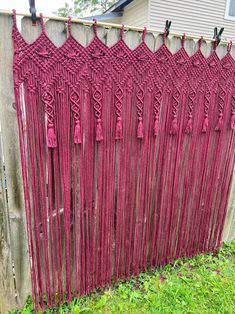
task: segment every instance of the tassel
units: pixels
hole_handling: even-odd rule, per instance
[[[207,114],[204,119],[202,130],[202,133],[206,133],[208,128],[209,123]]]
[[[103,132],[101,123],[101,119],[97,119],[96,134],[96,141],[102,141],[103,139]]]
[[[116,126],[116,130],[115,139],[122,139],[123,137],[122,125],[122,121],[121,117],[118,117],[117,120]]]
[[[55,134],[54,125],[49,123],[48,125],[47,134],[47,145],[49,148],[53,148],[57,147],[56,135]]]
[[[192,116],[190,115],[188,120],[185,132],[188,134],[192,133]]]
[[[158,115],[155,119],[154,124],[154,135],[157,136],[158,135],[159,127],[159,119]]]
[[[82,142],[81,139],[81,129],[80,120],[79,120],[75,122],[76,124],[75,123],[74,138],[74,143],[76,144],[80,144]]]
[[[233,112],[231,118],[231,123],[230,123],[232,131],[233,130],[235,130],[235,112]]]
[[[137,119],[139,120],[138,124],[137,133],[137,138],[138,138],[142,139],[143,137],[143,127],[142,118],[140,117]]]
[[[173,118],[170,134],[172,135],[176,135],[177,133],[178,127],[177,116],[174,116],[174,120]]]
[[[223,122],[223,114],[221,113],[220,112],[218,122],[215,129],[217,131],[221,131]]]

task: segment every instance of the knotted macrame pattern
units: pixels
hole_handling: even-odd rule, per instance
[[[145,43],[146,29],[143,33],[142,41],[136,49],[132,50],[123,41],[123,27],[118,43],[108,48],[98,37],[94,23],[94,39],[86,48],[75,40],[71,32],[71,18],[68,23],[68,38],[61,47],[56,47],[46,35],[42,17],[42,33],[32,44],[26,42],[18,30],[14,15],[13,32],[14,54],[14,86],[17,109],[29,246],[33,293],[36,309],[43,308],[45,294],[48,306],[56,305],[65,299],[70,300],[73,295],[84,295],[99,287],[110,285],[113,279],[126,278],[151,268],[168,263],[182,256],[191,256],[200,252],[216,250],[220,245],[234,164],[235,90],[235,63],[230,53],[231,45],[222,60],[218,58],[215,47],[210,56],[206,59],[200,49],[202,39],[194,56],[189,56],[184,48],[184,35],[182,39],[182,47],[173,55],[167,47],[165,34],[163,45],[153,53]]]

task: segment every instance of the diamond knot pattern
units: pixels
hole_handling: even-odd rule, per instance
[[[72,37],[69,37],[67,41],[59,48],[58,49],[58,58],[65,69],[71,73],[74,73],[83,68],[85,61],[86,54],[85,52],[85,48],[80,44]]]
[[[166,76],[168,72],[172,65],[172,55],[168,48],[163,44],[154,54],[155,71],[160,77],[162,76]]]
[[[221,75],[225,78],[229,78],[230,77],[234,74],[235,70],[234,67],[235,63],[234,60],[229,52],[222,58],[221,62],[221,66],[220,71]]]
[[[116,71],[120,72],[121,71],[126,71],[129,67],[131,63],[132,60],[131,55],[131,51],[128,46],[127,46],[123,40],[119,40],[110,50],[111,56],[111,63]]]
[[[144,42],[142,42],[133,52],[133,65],[134,67],[140,74],[144,72],[149,70],[152,67],[153,63],[153,54],[152,52]]]
[[[207,67],[206,59],[205,58],[200,49],[190,58],[191,67],[190,65],[189,70],[189,75],[192,75],[192,77],[197,78],[202,78],[205,72],[205,70]]]
[[[218,73],[218,67],[220,63],[220,60],[218,56],[215,51],[207,58],[206,62],[207,61],[208,66],[207,70],[208,68],[208,76],[210,79],[211,82],[217,75]]]
[[[95,37],[86,49],[87,55],[86,54],[86,59],[92,70],[96,72],[97,73],[101,71],[108,62],[109,60],[109,55],[110,53],[108,47],[100,40],[96,37]]]
[[[181,77],[185,75],[187,70],[189,59],[190,58],[184,48],[180,48],[173,56],[172,61],[172,67],[174,71],[174,73],[177,77]]]

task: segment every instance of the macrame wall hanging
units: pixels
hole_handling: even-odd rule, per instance
[[[18,119],[24,189],[32,278],[33,295],[36,309],[43,308],[45,295],[49,307],[70,299],[74,295],[84,295],[99,287],[104,287],[112,282],[170,262],[182,256],[191,256],[200,252],[216,250],[220,245],[234,163],[235,95],[235,63],[230,53],[231,47],[229,43],[227,53],[221,61],[216,54],[216,43],[210,56],[205,59],[200,48],[203,40],[199,40],[197,52],[190,57],[184,48],[185,35],[182,39],[182,47],[173,55],[166,46],[166,33],[161,47],[153,53],[145,43],[146,28],[143,33],[140,45],[132,51],[123,40],[123,27],[120,33],[120,40],[109,49],[98,37],[94,22],[94,40],[85,48],[75,40],[71,32],[71,18],[68,22],[68,38],[61,47],[56,47],[47,36],[41,15],[42,33],[32,44],[26,42],[18,30],[14,12],[13,25],[14,59],[14,86]]]

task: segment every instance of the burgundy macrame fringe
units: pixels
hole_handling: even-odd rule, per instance
[[[99,287],[110,285],[113,279],[126,278],[156,266],[171,262],[176,258],[193,255],[200,252],[216,250],[220,244],[234,164],[235,94],[235,63],[230,54],[231,46],[221,61],[215,51],[206,59],[200,51],[201,39],[197,52],[190,58],[184,48],[184,36],[181,49],[173,55],[164,44],[154,53],[144,43],[146,30],[143,34],[142,43],[132,52],[123,41],[123,28],[119,41],[109,49],[98,37],[94,23],[94,40],[86,48],[79,44],[71,35],[71,18],[68,23],[68,38],[62,46],[57,48],[46,35],[42,17],[42,32],[38,39],[31,44],[26,43],[17,28],[14,14],[13,32],[14,54],[14,85],[18,119],[28,236],[35,309],[43,309],[45,296],[49,307],[70,299],[75,295],[84,295]]]

